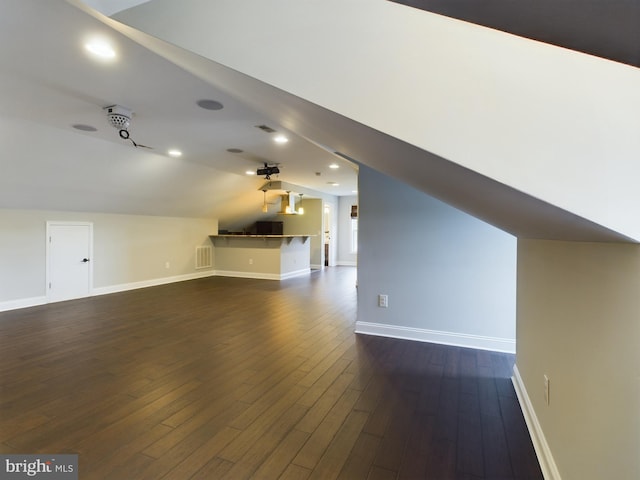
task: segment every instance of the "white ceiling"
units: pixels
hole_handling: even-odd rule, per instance
[[[219,218],[222,226],[238,227],[260,214],[263,178],[246,175],[245,170],[255,170],[265,162],[279,164],[281,173],[276,179],[299,186],[305,194],[353,195],[357,184],[357,171],[353,164],[288,131],[263,112],[259,114],[241,102],[152,52],[63,0],[3,0],[0,4],[0,136],[3,152],[0,168],[0,208],[27,208],[209,217]],[[152,146],[154,150],[138,149],[118,136],[118,131],[109,124],[103,108],[114,104],[123,105],[135,111],[129,133],[137,143]],[[116,60],[109,62],[95,60],[83,49],[87,40],[97,36],[108,40],[117,52]],[[273,136],[255,127],[264,123],[291,139],[286,145],[275,144]],[[195,104],[199,99],[213,99],[225,105],[221,111],[204,110]],[[109,5],[116,11],[138,1],[105,2],[97,0],[94,6]],[[97,132],[83,132],[72,128],[76,123],[97,127]],[[171,148],[181,149],[184,155],[179,159],[170,158],[166,152]],[[227,148],[242,148],[243,154],[228,153]],[[335,162],[341,167],[337,171],[328,167]]]
[[[84,0],[84,3],[105,15],[110,16],[123,10],[125,10],[144,3],[146,3],[150,0]]]

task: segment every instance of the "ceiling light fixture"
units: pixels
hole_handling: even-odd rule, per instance
[[[182,156],[182,152],[180,150],[174,149],[168,150],[168,155],[172,157],[177,158]]]
[[[249,170],[245,171],[245,174],[248,175],[255,175],[256,173],[256,172],[252,170]]]
[[[266,200],[266,189],[263,189],[263,201],[262,212],[264,213],[268,213],[268,206]]]
[[[274,141],[279,144],[284,144],[288,142],[289,141],[287,137],[283,135],[278,135],[274,137]]]
[[[331,169],[338,169],[339,167],[340,166],[334,163],[332,164],[330,164],[329,167]]]
[[[93,40],[85,44],[85,49],[93,55],[101,59],[108,60],[115,58],[116,54],[115,50],[112,48],[110,44],[103,40]]]
[[[303,195],[305,195],[301,193],[299,194],[300,198],[300,202],[299,207],[297,211],[297,212],[299,215],[303,215],[304,213],[304,209],[302,205]]]

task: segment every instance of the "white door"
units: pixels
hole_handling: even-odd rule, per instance
[[[49,302],[61,301],[89,296],[92,285],[92,236],[93,225],[89,223],[55,222],[47,222],[47,297]]]

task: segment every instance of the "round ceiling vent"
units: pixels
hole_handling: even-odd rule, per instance
[[[201,99],[196,102],[198,106],[204,109],[209,110],[219,110],[223,109],[223,104],[217,101],[209,99]]]
[[[88,132],[93,132],[97,131],[97,128],[93,126],[84,124],[75,124],[71,126],[75,129]]]

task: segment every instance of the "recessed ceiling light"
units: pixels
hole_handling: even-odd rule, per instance
[[[231,148],[227,149],[227,152],[236,154],[241,153],[243,153],[243,150],[238,148]]]
[[[116,53],[112,46],[104,40],[100,39],[95,39],[85,44],[85,49],[93,55],[97,57],[102,59],[109,60],[115,58]]]
[[[282,144],[286,143],[289,141],[287,137],[283,135],[278,135],[274,137],[274,141],[277,143]]]
[[[182,156],[182,152],[180,150],[174,149],[168,150],[168,155],[175,158]]]
[[[332,186],[339,186],[339,183],[338,183],[331,181],[326,183]]]
[[[90,125],[82,124],[75,124],[71,126],[75,129],[88,132],[93,132],[97,131],[97,128]]]
[[[196,102],[198,106],[204,109],[209,110],[220,110],[224,108],[222,103],[219,102],[214,100],[208,99],[201,99]]]
[[[251,170],[247,170],[245,173],[248,175],[255,175],[256,173],[256,171]]]
[[[338,169],[339,167],[340,166],[334,163],[332,164],[331,165],[330,163],[329,168],[334,169]]]

